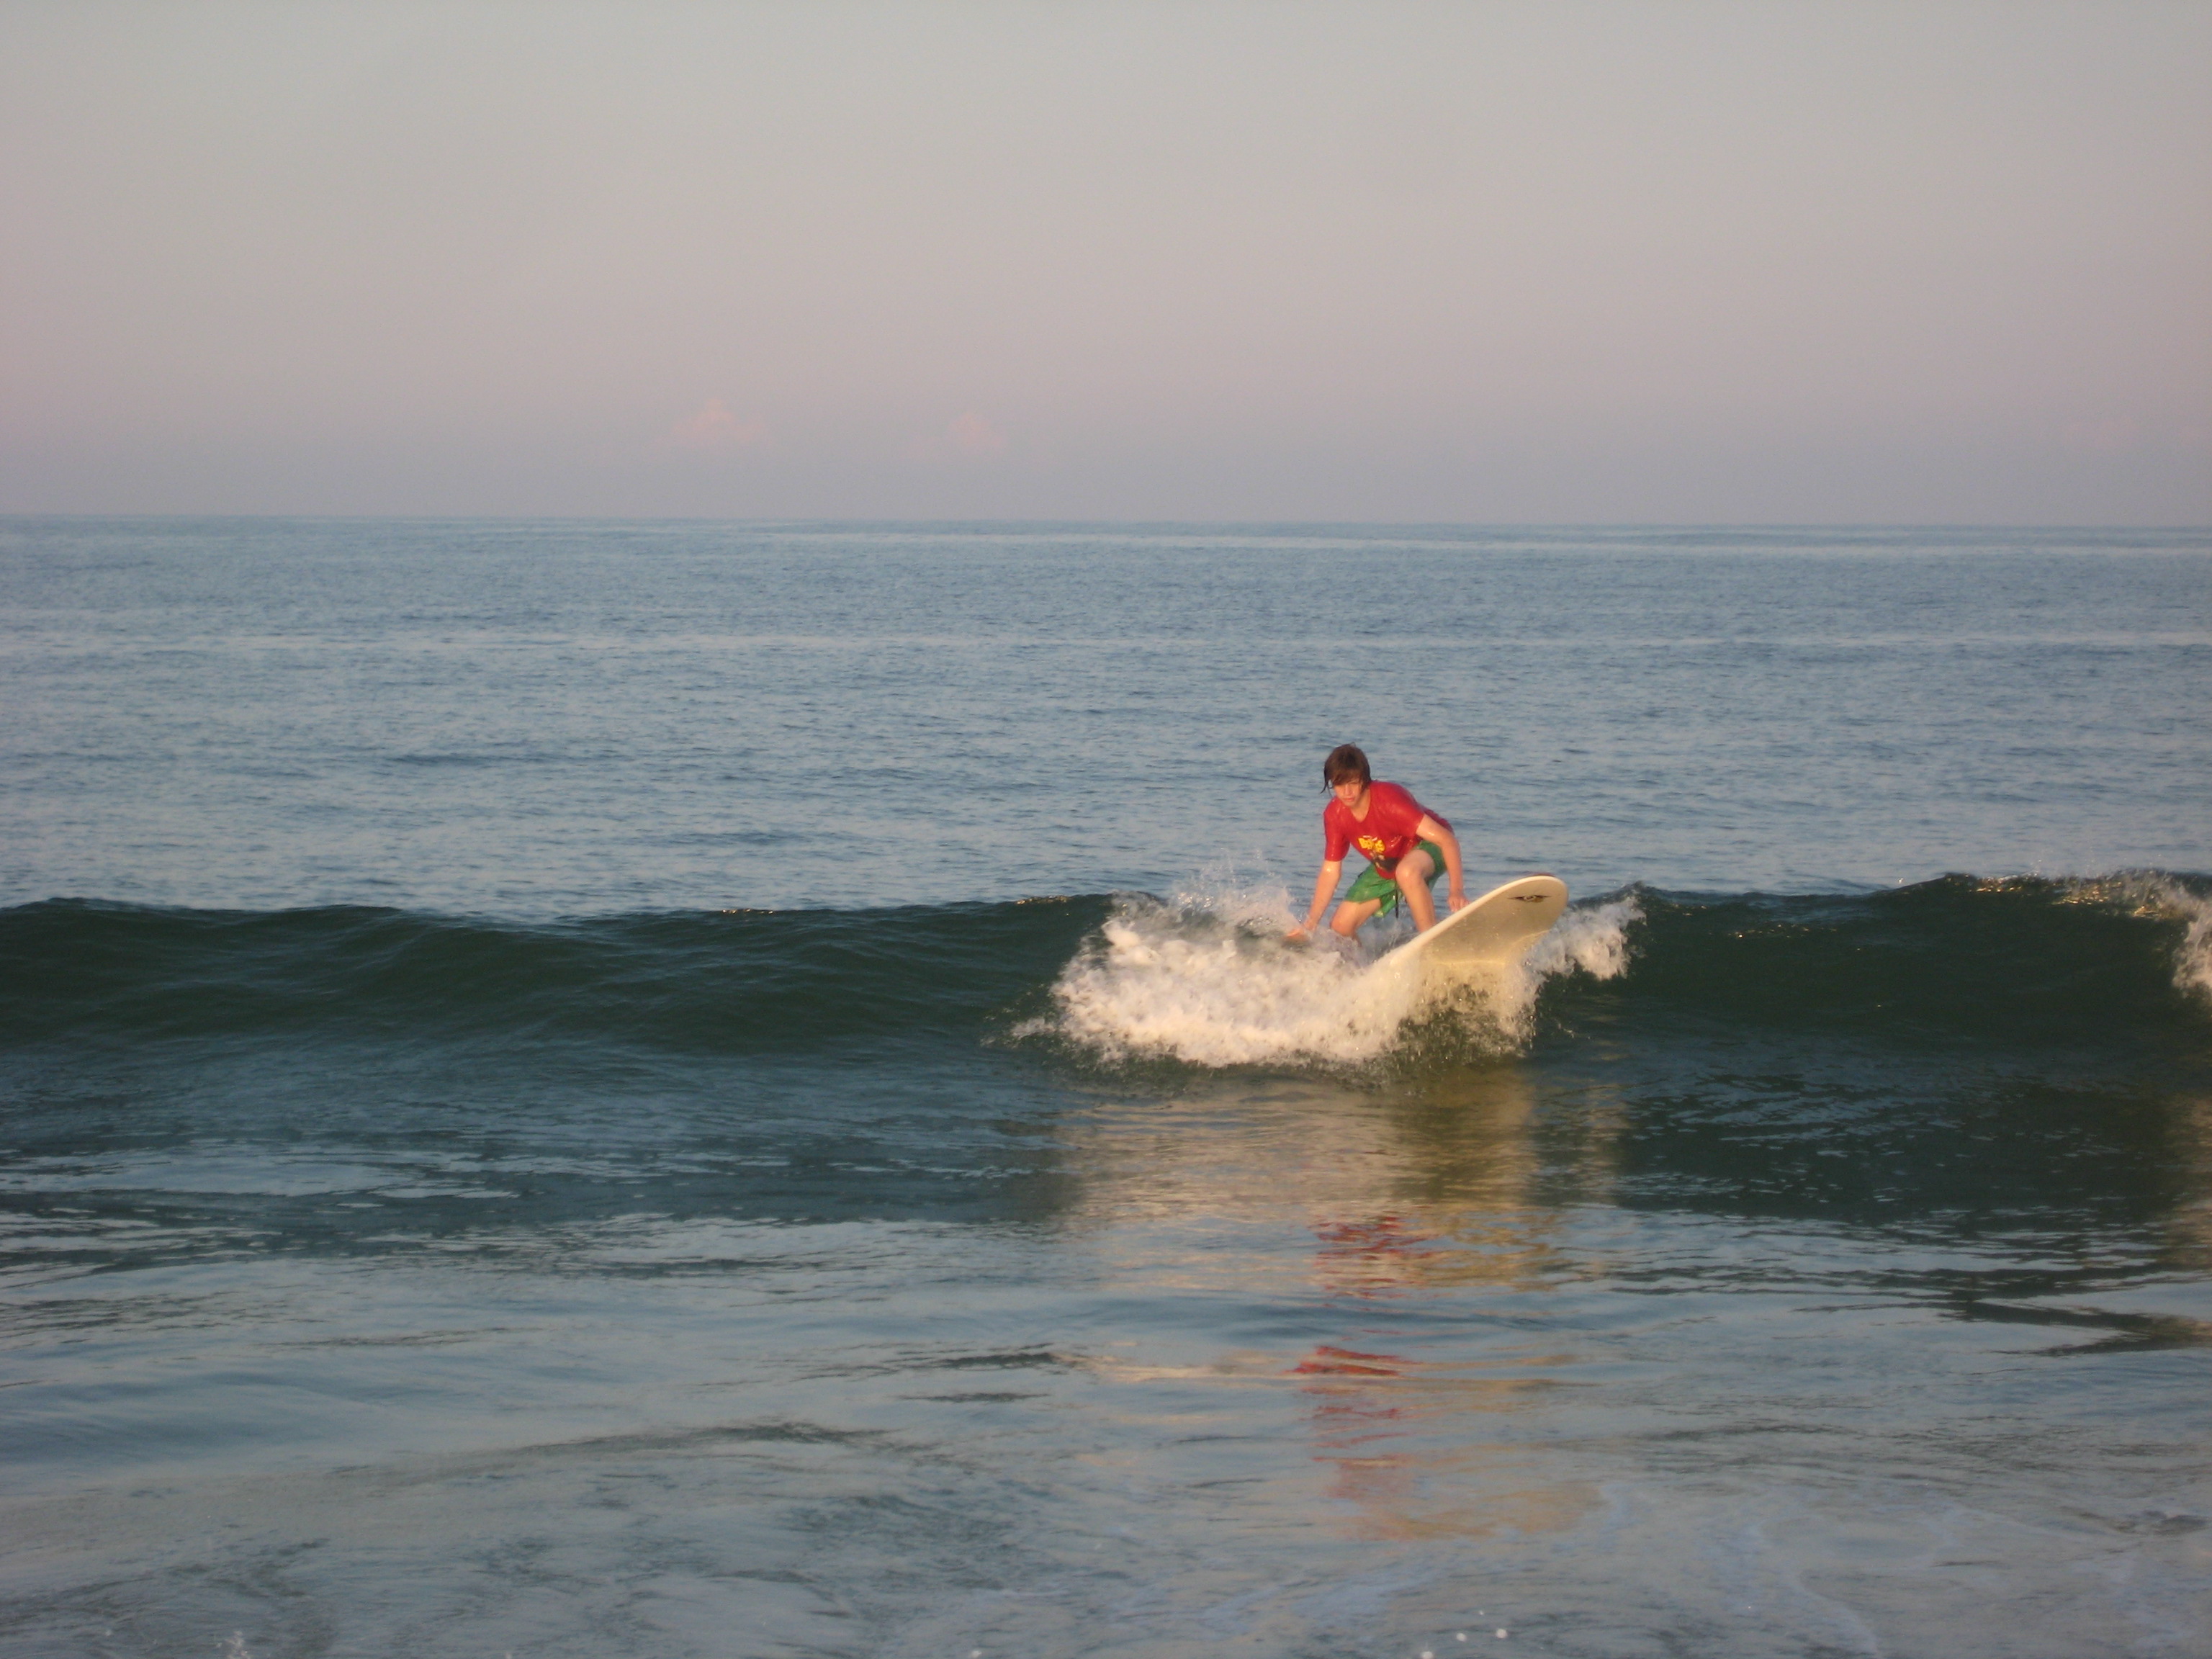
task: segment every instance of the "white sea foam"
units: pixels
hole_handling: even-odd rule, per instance
[[[1279,887],[1182,892],[1171,904],[1138,896],[1120,900],[1098,935],[1063,971],[1054,988],[1055,1012],[1024,1028],[1029,1034],[1054,1034],[1112,1060],[1166,1056],[1208,1066],[1309,1061],[1353,1065],[1380,1057],[1394,1045],[1409,1018],[1437,1010],[1422,978],[1323,932],[1310,946],[1285,945],[1281,936],[1293,921],[1288,893]],[[1571,912],[1505,981],[1455,1011],[1492,1024],[1509,1046],[1527,1041],[1540,988],[1551,976],[1580,971],[1601,979],[1617,976],[1628,964],[1626,929],[1640,915],[1632,899]],[[1385,933],[1374,943],[1385,949],[1396,937]]]

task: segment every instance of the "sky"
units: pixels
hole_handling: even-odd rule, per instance
[[[2198,0],[1448,3],[1041,0],[774,3],[0,0],[0,512],[544,515],[1532,523],[2212,524],[2212,7]]]

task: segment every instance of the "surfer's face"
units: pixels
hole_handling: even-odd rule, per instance
[[[1367,784],[1355,778],[1332,785],[1332,792],[1337,800],[1349,809],[1356,809],[1367,791]]]

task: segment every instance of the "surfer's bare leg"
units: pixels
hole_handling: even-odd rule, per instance
[[[1431,856],[1425,849],[1416,848],[1398,861],[1394,877],[1418,931],[1424,932],[1435,924],[1436,915],[1430,884],[1437,872]]]
[[[1455,913],[1465,908],[1468,902],[1464,889],[1463,857],[1460,843],[1455,833],[1431,815],[1425,815],[1417,829],[1417,834],[1423,839],[1436,844],[1442,851],[1448,879],[1447,902],[1450,911]]]
[[[1376,899],[1356,902],[1342,902],[1338,905],[1330,921],[1331,928],[1340,935],[1348,939],[1353,936],[1360,926],[1375,915],[1382,901]]]

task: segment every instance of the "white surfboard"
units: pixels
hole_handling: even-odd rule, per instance
[[[1431,975],[1468,979],[1510,966],[1558,921],[1566,907],[1568,894],[1565,883],[1547,874],[1522,877],[1494,889],[1386,954],[1381,962],[1421,967]]]

